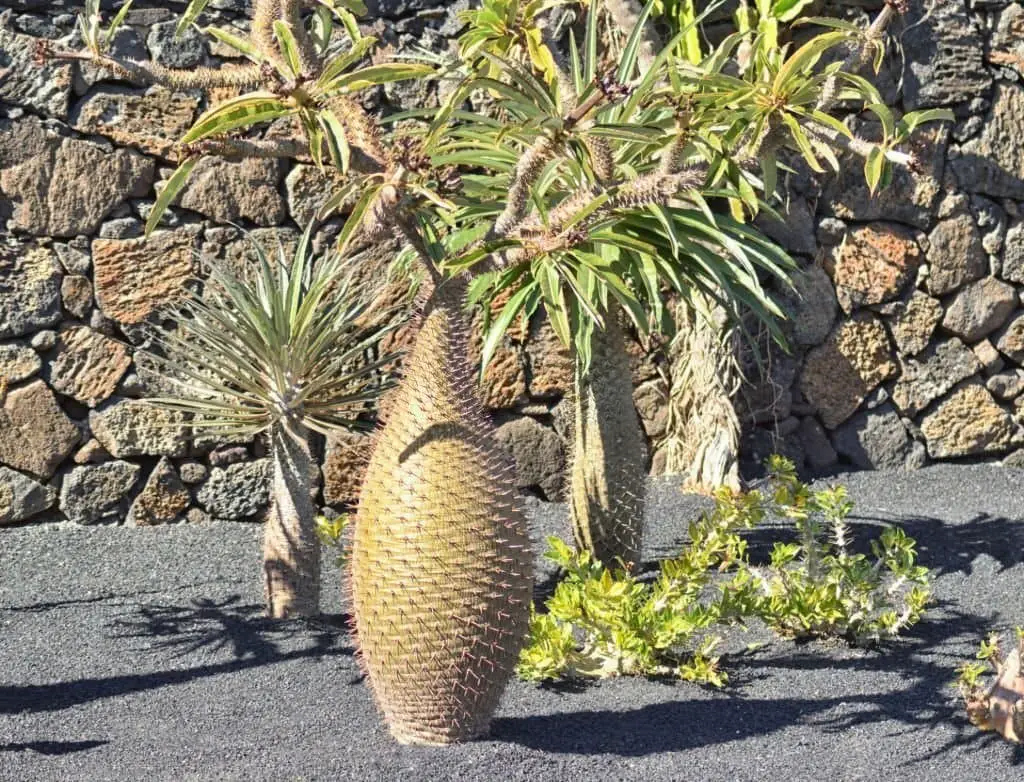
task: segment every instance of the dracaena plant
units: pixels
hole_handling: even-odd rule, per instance
[[[167,313],[176,321],[176,329],[156,332],[155,339],[161,350],[150,357],[169,385],[169,395],[148,400],[153,404],[189,415],[192,429],[230,438],[248,438],[264,432],[269,435],[273,465],[271,504],[264,535],[264,591],[268,616],[279,618],[316,615],[319,611],[320,547],[317,538],[314,497],[318,468],[311,452],[311,434],[367,426],[360,418],[387,383],[385,370],[393,357],[370,358],[379,340],[390,328],[388,312],[356,275],[358,258],[346,259],[333,253],[315,263],[309,252],[310,231],[306,231],[291,258],[282,247],[272,258],[254,241],[255,266],[241,270],[215,264],[201,294],[193,293]]]

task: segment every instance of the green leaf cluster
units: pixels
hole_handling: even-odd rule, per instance
[[[340,568],[344,567],[348,559],[348,548],[345,535],[351,521],[351,516],[347,514],[340,514],[332,519],[322,515],[315,517],[315,531],[318,539],[323,546],[335,552],[335,564]]]
[[[760,511],[743,497],[731,498],[726,489],[717,495],[714,511],[689,525],[690,542],[678,558],[661,562],[657,578],[649,583],[623,569],[609,570],[585,552],[576,552],[558,538],[549,538],[546,556],[566,572],[542,611],[532,611],[529,641],[521,656],[518,674],[528,680],[587,677],[602,678],[625,675],[670,676],[719,687],[726,685],[727,675],[720,667],[716,650],[720,639],[710,631],[717,625],[738,621],[754,612],[756,599],[748,573],[735,567],[745,559],[746,544],[738,533],[755,525]],[[714,577],[731,570],[728,578]]]
[[[769,459],[771,496],[766,511],[792,521],[797,535],[797,543],[775,543],[767,567],[750,567],[750,573],[763,596],[757,612],[762,620],[779,634],[801,640],[836,637],[860,647],[892,638],[919,621],[931,599],[929,569],[917,564],[916,542],[897,526],[886,527],[876,539],[870,541],[871,556],[854,552],[847,520],[854,506],[842,486],[813,491],[796,478],[793,463],[779,456]]]
[[[586,552],[576,552],[558,538],[549,538],[547,557],[564,569],[564,576],[543,608],[532,613],[530,640],[522,654],[518,671],[524,679],[601,678],[623,675],[670,676],[722,687],[728,679],[715,652],[720,640],[715,628],[759,619],[781,636],[794,639],[837,638],[859,646],[890,640],[920,619],[930,600],[929,572],[916,564],[915,542],[896,526],[887,528],[871,543],[872,555],[853,553],[846,520],[853,507],[843,487],[812,490],[797,479],[792,463],[777,456],[769,459],[770,477],[765,488],[743,493],[722,489],[715,494],[714,509],[689,525],[689,541],[679,557],[661,562],[654,580],[600,565]],[[744,534],[770,518],[790,520],[799,542],[775,542],[768,565],[751,565]]]
[[[325,434],[336,429],[366,426],[358,417],[389,383],[388,372],[395,356],[375,356],[380,338],[397,325],[369,287],[355,273],[359,257],[345,259],[333,253],[316,261],[310,251],[309,228],[290,257],[281,245],[272,258],[257,241],[251,241],[256,263],[240,270],[221,264],[214,265],[202,292],[190,292],[185,300],[164,313],[175,321],[176,328],[156,331],[153,336],[159,351],[149,355],[173,389],[174,394],[145,400],[149,403],[191,415],[193,426],[227,435],[253,435],[276,423],[299,424]]]

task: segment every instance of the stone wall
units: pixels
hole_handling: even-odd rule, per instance
[[[0,30],[0,216],[9,231],[0,241],[0,524],[64,518],[80,523],[259,518],[267,500],[266,443],[190,439],[187,424],[136,401],[160,390],[160,377],[146,368],[144,322],[211,258],[244,263],[248,243],[232,223],[248,228],[260,242],[293,241],[326,190],[314,169],[268,161],[204,161],[158,232],[147,243],[139,235],[160,184],[173,168],[169,148],[204,108],[198,95],[132,87],[86,65],[53,63],[41,68],[32,61],[34,37],[59,38],[70,43],[79,0],[0,0],[10,12]],[[788,294],[790,354],[771,348],[739,400],[745,422],[744,459],[752,466],[771,451],[786,452],[811,472],[843,467],[912,468],[930,461],[974,457],[1024,463],[1017,400],[1024,401],[1024,135],[1024,8],[1019,1],[942,0],[927,19],[907,31],[880,81],[886,99],[906,109],[949,105],[957,114],[955,127],[931,129],[919,142],[920,171],[898,174],[892,188],[871,199],[852,160],[839,178],[818,181],[802,171],[791,177],[786,226],[763,224],[804,266],[795,294]],[[481,390],[499,426],[498,435],[518,459],[522,486],[550,500],[561,496],[567,447],[565,394],[571,385],[571,362],[546,323],[538,320],[508,333]],[[174,19],[185,3],[138,0],[115,44],[116,52],[185,68],[227,56],[194,34],[173,41]],[[382,0],[371,4],[373,32],[392,46],[424,45],[442,51],[460,28],[456,15],[469,0]],[[636,401],[648,434],[656,438],[664,424],[665,389],[657,355],[632,341]],[[339,503],[352,496],[366,441],[347,436],[325,447],[324,503]],[[217,25],[244,25],[245,0],[213,0],[209,8]],[[370,97],[376,105],[430,101],[421,87],[396,86]],[[881,5],[873,0],[843,0],[839,13],[853,19]],[[318,240],[330,241],[331,224]]]

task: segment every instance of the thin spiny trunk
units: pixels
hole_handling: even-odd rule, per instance
[[[609,316],[605,330],[594,332],[591,366],[585,372],[577,357],[574,458],[572,468],[570,512],[577,545],[610,567],[631,566],[640,562],[643,532],[644,498],[647,456],[645,438],[632,399],[632,377],[620,327]]]
[[[319,611],[320,573],[320,545],[315,532],[315,507],[312,497],[313,478],[316,465],[310,452],[309,432],[299,424],[293,424],[290,429],[281,424],[275,424],[271,431],[273,463],[273,476],[271,509],[266,524],[264,540],[264,584],[267,615],[273,618],[287,618],[316,615]]]

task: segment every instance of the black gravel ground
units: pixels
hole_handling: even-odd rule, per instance
[[[370,780],[645,780],[914,780],[1024,780],[1024,751],[976,732],[962,716],[950,680],[987,630],[1024,622],[1024,473],[995,467],[942,466],[910,474],[862,473],[843,477],[857,503],[855,528],[864,533],[884,522],[900,522],[919,541],[923,561],[936,569],[939,606],[906,640],[884,654],[779,641],[728,659],[732,683],[723,693],[685,685],[621,679],[573,691],[512,683],[487,740],[447,749],[406,748],[392,743],[363,684],[340,613],[315,624],[266,622],[260,618],[258,527],[240,524],[141,529],[48,525],[0,530],[0,780]],[[650,558],[671,554],[679,532],[700,503],[661,481],[652,487]],[[538,529],[559,529],[562,509],[552,505],[536,511]],[[324,606],[341,608],[336,572],[329,572]]]

